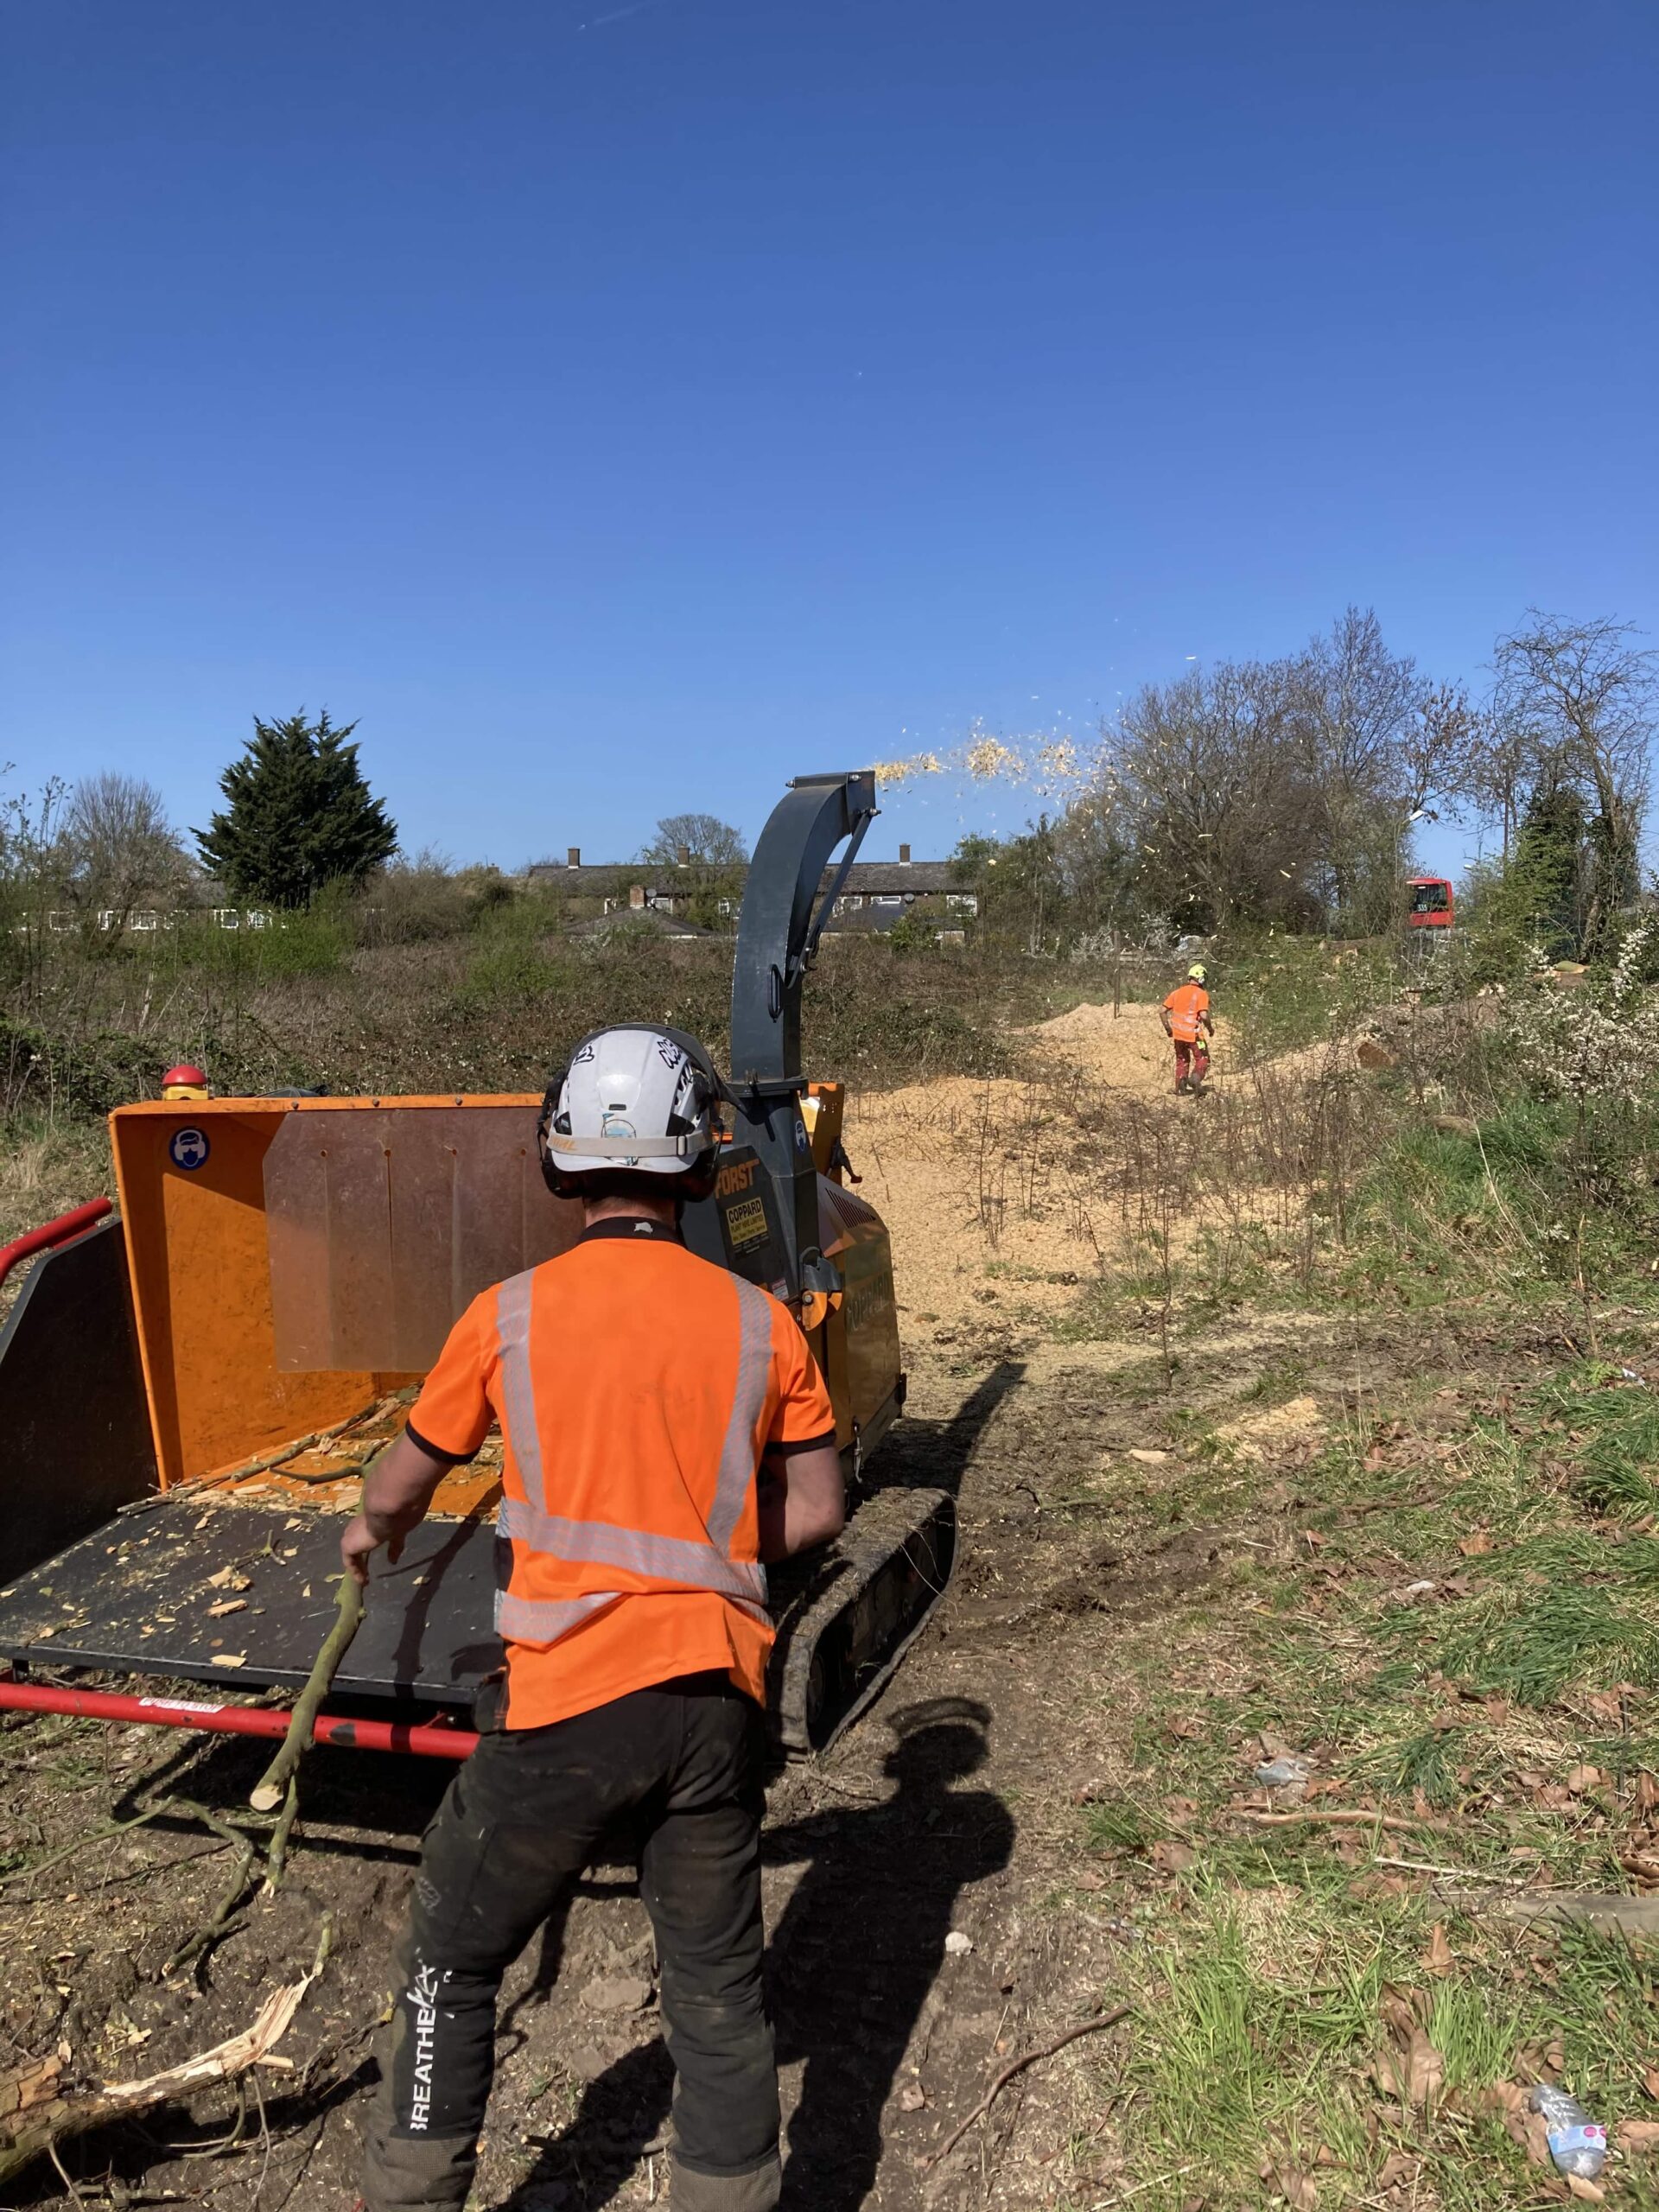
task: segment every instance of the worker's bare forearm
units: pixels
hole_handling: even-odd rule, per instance
[[[789,1455],[770,1454],[761,1471],[759,1492],[760,1556],[763,1561],[776,1561],[832,1539],[845,1524],[845,1487],[838,1451],[832,1443]]]
[[[347,1572],[360,1584],[367,1581],[369,1561],[379,1547],[387,1545],[391,1560],[397,1560],[404,1537],[424,1517],[436,1489],[454,1463],[448,1458],[433,1453],[405,1433],[396,1439],[372,1465],[365,1478],[361,1509],[341,1535],[341,1557]]]
[[[436,1489],[453,1463],[430,1453],[405,1433],[397,1438],[372,1465],[364,1482],[362,1515],[378,1544],[404,1537],[424,1517]]]

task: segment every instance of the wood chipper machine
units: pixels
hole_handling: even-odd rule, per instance
[[[581,1211],[546,1192],[534,1141],[537,1096],[177,1098],[118,1108],[111,1122],[120,1216],[90,1221],[97,1205],[25,1242],[45,1247],[0,1335],[0,1707],[81,1713],[220,1732],[281,1735],[287,1712],[242,1694],[299,1689],[334,1616],[341,1517],[355,1510],[362,1465],[397,1430],[453,1323],[475,1293],[570,1245]],[[822,928],[876,805],[873,773],[799,779],[770,816],[749,872],[735,944],[728,1127],[713,1196],[686,1209],[687,1243],[789,1304],[830,1387],[852,1508],[844,1535],[822,1555],[773,1571],[772,1724],[791,1752],[822,1750],[874,1694],[945,1587],[957,1549],[955,1503],[944,1491],[872,1487],[868,1465],[905,1399],[890,1246],[886,1228],[844,1175],[842,1088],[801,1071],[800,1000]],[[315,1732],[318,1741],[463,1758],[474,1744],[474,1701],[503,1664],[493,1621],[501,1442],[495,1432],[475,1460],[448,1476],[396,1567],[377,1556],[365,1618]],[[133,1690],[61,1680],[89,1674],[150,1680]]]

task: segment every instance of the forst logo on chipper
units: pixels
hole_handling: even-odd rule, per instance
[[[715,1186],[717,1198],[723,1199],[747,1192],[753,1185],[759,1168],[759,1161],[752,1156],[750,1158],[725,1165],[718,1172]]]

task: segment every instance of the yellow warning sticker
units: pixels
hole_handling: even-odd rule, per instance
[[[745,1250],[766,1240],[767,1224],[764,1200],[758,1195],[728,1205],[724,1211],[724,1220],[729,1242],[734,1250]]]

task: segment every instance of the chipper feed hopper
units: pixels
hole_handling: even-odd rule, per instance
[[[334,1614],[341,1516],[355,1509],[361,1465],[396,1430],[452,1323],[479,1289],[561,1251],[575,1237],[579,1209],[549,1196],[537,1160],[537,1096],[249,1097],[130,1104],[111,1117],[120,1217],[78,1227],[35,1265],[0,1338],[0,1655],[11,1662],[0,1703],[238,1732],[281,1733],[282,1704],[242,1694],[301,1688]],[[877,1690],[948,1581],[957,1542],[953,1501],[937,1490],[871,1488],[868,1464],[904,1401],[889,1237],[878,1216],[842,1179],[841,1086],[806,1080],[800,1065],[801,991],[819,932],[875,804],[871,773],[799,779],[775,809],[759,842],[743,902],[734,962],[728,1134],[713,1197],[687,1211],[687,1241],[706,1257],[772,1290],[794,1311],[831,1389],[853,1510],[842,1540],[819,1558],[773,1572],[779,1631],[771,1693],[774,1727],[791,1751],[823,1749]],[[501,1442],[493,1433],[476,1461],[450,1475],[395,1567],[378,1558],[364,1624],[341,1669],[318,1739],[461,1757],[471,1747],[474,1700],[502,1664],[493,1622]],[[149,1677],[153,1690],[75,1681],[87,1674]],[[820,897],[827,863],[845,846],[840,870]]]

